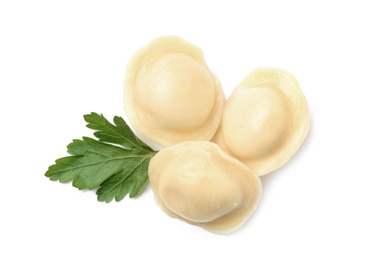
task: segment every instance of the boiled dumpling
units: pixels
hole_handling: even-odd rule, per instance
[[[137,132],[145,138],[164,147],[183,141],[192,140],[211,140],[219,125],[225,100],[219,79],[210,71],[206,63],[201,49],[176,36],[164,36],[154,40],[146,46],[139,50],[131,59],[127,67],[124,88],[124,108],[130,122]]]
[[[297,151],[307,135],[309,128],[309,114],[306,100],[295,77],[288,72],[280,69],[272,68],[259,68],[248,75],[235,89],[227,101],[224,110],[221,124],[213,140],[232,156],[238,159],[250,168],[258,175],[264,175],[284,165]]]
[[[202,227],[212,232],[223,233],[231,232],[239,228],[248,218],[255,209],[261,193],[261,183],[259,177],[252,173],[250,169],[240,162],[222,151],[219,146],[211,142],[201,141],[188,141],[160,150],[151,160],[149,166],[149,180],[157,202],[164,212],[171,216]]]

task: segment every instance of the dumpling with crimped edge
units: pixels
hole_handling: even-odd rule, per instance
[[[255,70],[246,77],[235,89],[225,104],[221,124],[212,141],[218,144],[228,153],[242,162],[260,176],[267,174],[283,166],[297,151],[303,142],[309,130],[309,113],[306,100],[295,77],[287,71],[275,68],[262,67]]]
[[[252,173],[250,169],[221,150],[219,146],[211,142],[201,141],[187,141],[165,148],[158,152],[151,160],[149,166],[149,179],[156,201],[162,210],[170,216],[201,227],[214,233],[228,233],[236,230],[243,225],[256,208],[262,189],[259,177]]]
[[[126,114],[131,124],[138,133],[147,139],[164,147],[183,141],[196,140],[209,141],[214,135],[220,123],[222,113],[225,100],[222,88],[219,80],[211,71],[206,64],[202,50],[196,46],[176,36],[162,36],[152,41],[142,49],[138,50],[128,63],[124,85],[124,106]]]

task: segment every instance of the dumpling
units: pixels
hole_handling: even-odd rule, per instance
[[[309,113],[306,100],[295,77],[288,72],[280,69],[263,67],[255,70],[246,77],[235,89],[225,104],[221,124],[212,141],[220,145],[222,149],[245,164],[259,176],[267,174],[283,166],[296,152],[303,142],[309,130]]]
[[[164,36],[154,40],[137,52],[128,63],[124,85],[124,106],[125,112],[133,128],[141,135],[151,141],[164,147],[175,144],[182,141],[195,140],[209,141],[214,135],[220,123],[225,99],[219,79],[210,71],[206,63],[201,49],[176,36]]]
[[[151,159],[148,170],[150,183],[157,203],[168,215],[201,227],[212,232],[221,233],[229,233],[239,228],[248,218],[255,209],[259,199],[262,189],[259,177],[254,174],[243,164],[222,151],[219,146],[211,142],[201,141],[187,141],[161,150]]]

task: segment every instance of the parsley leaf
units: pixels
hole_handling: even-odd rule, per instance
[[[138,138],[135,135],[130,128],[122,118],[115,116],[113,121],[115,125],[111,124],[103,115],[99,115],[93,112],[93,113],[84,116],[85,121],[88,122],[87,127],[94,130],[98,130],[94,134],[100,141],[118,144],[128,149],[135,149],[147,152],[153,152],[154,151],[150,148]]]
[[[50,180],[65,183],[72,181],[72,185],[80,190],[84,189],[93,190],[97,189],[96,193],[99,201],[109,202],[113,200],[120,201],[128,194],[130,198],[137,196],[144,186],[148,179],[148,167],[150,159],[157,153],[136,137],[124,120],[120,117],[114,117],[113,124],[108,121],[102,114],[92,113],[84,116],[88,128],[96,130],[94,134],[99,140],[83,136],[82,140],[75,139],[67,146],[68,152],[71,156],[64,157],[55,161],[55,164],[50,166],[45,174]]]

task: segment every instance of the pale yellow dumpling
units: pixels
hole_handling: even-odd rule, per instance
[[[135,54],[130,61],[127,68],[124,89],[124,107],[130,122],[137,132],[149,140],[165,147],[182,141],[193,140],[211,140],[219,125],[225,100],[219,80],[209,69],[205,61],[202,50],[178,37],[172,36],[164,36],[154,40]]]
[[[214,138],[213,141],[220,145],[225,151],[245,164],[258,175],[264,175],[277,169],[284,165],[295,153],[303,142],[309,130],[309,115],[308,108],[305,97],[301,91],[298,83],[294,76],[284,70],[272,68],[259,68],[247,76],[236,88],[226,103],[223,113],[221,125]]]
[[[151,159],[149,167],[149,180],[158,204],[169,216],[177,218],[192,224],[200,226],[212,232],[223,233],[229,233],[239,228],[248,218],[255,209],[261,193],[261,183],[259,177],[254,174],[243,164],[222,151],[219,146],[211,142],[201,141],[187,141],[161,150]]]

